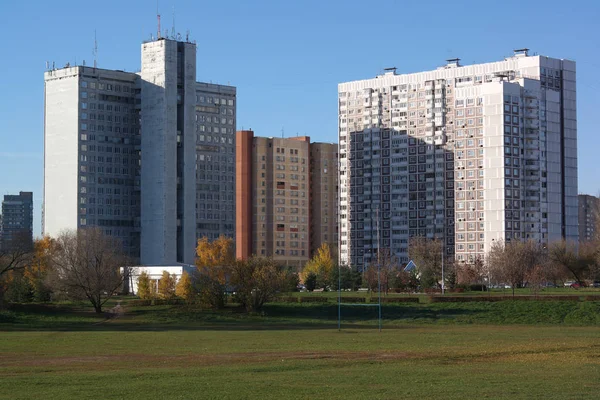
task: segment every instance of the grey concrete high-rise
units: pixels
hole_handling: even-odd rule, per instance
[[[145,264],[160,265],[194,261],[196,239],[205,235],[212,239],[222,234],[234,237],[234,161],[236,102],[236,87],[196,81],[196,43],[161,38],[142,44],[142,68],[140,74],[83,66],[69,66],[59,69],[53,68],[45,73],[45,92],[43,233],[55,236],[63,230],[95,226],[102,228],[105,233],[120,239],[130,255]]]
[[[140,143],[139,112],[136,100],[139,96],[139,76],[133,73],[82,66],[60,68],[45,72],[44,137],[44,184],[42,232],[46,235],[55,236],[66,230],[74,230],[89,226],[99,227],[108,235],[118,238],[123,244],[125,251],[132,257],[139,258],[139,149]]]
[[[196,48],[195,44],[164,39],[142,44],[141,97],[141,129],[143,133],[141,139],[141,264],[172,264],[176,262],[193,263],[195,254],[195,199],[196,195],[195,168],[195,123]]]
[[[339,143],[340,147],[340,260],[344,263],[363,266],[376,260],[378,250],[384,248],[403,262],[408,261],[409,238],[417,236],[441,239],[447,256],[466,263],[485,256],[493,242],[528,239],[544,243],[563,238],[576,241],[578,237],[577,204],[577,157],[576,70],[574,61],[529,55],[527,49],[518,49],[514,55],[498,62],[461,66],[458,59],[448,60],[446,65],[430,71],[398,75],[393,68],[372,79],[343,83],[338,86]]]
[[[31,247],[33,242],[33,192],[20,192],[19,195],[5,195],[2,204],[2,214],[0,218],[0,250],[10,250],[17,247],[22,248]]]

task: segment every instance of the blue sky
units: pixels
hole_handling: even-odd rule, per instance
[[[489,1],[395,1],[257,0],[205,1],[159,0],[163,29],[171,30],[175,5],[176,30],[184,35],[188,29],[198,45],[198,80],[235,85],[238,89],[237,129],[252,128],[259,136],[271,136],[305,134],[319,141],[337,141],[337,83],[373,77],[386,67],[396,66],[400,73],[434,69],[448,58],[461,57],[463,64],[495,61],[511,54],[512,49],[526,47],[539,54],[577,60],[579,156],[579,192],[594,194],[600,193],[600,165],[597,161],[600,140],[597,119],[600,109],[600,1],[521,0]],[[0,195],[26,190],[35,192],[35,234],[40,232],[43,168],[43,74],[47,60],[61,67],[68,62],[92,64],[93,30],[97,30],[99,67],[135,71],[140,67],[140,43],[156,31],[156,0],[54,1],[0,1],[3,38],[0,45]]]

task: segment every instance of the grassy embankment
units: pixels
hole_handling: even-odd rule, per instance
[[[595,398],[600,390],[600,342],[598,331],[600,324],[600,302],[546,301],[520,302],[488,302],[384,305],[384,329],[380,334],[375,328],[375,308],[343,306],[344,328],[340,333],[336,328],[337,308],[336,304],[269,304],[261,315],[248,315],[233,308],[218,312],[171,306],[126,307],[126,314],[108,320],[95,316],[86,306],[36,307],[0,313],[0,366],[2,379],[0,399],[136,398],[413,398]]]

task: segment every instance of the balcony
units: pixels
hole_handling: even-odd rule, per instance
[[[528,129],[539,129],[539,120],[537,119],[526,118],[525,121],[525,128]]]

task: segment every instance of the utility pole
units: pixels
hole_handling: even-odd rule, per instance
[[[445,244],[443,238],[442,241],[442,246],[441,263],[442,283],[441,287],[442,291],[442,295],[446,294],[445,293],[445,279],[444,270]]]

